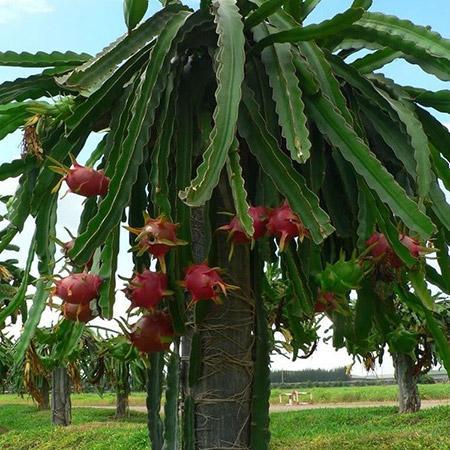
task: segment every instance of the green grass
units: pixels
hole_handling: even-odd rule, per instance
[[[0,449],[23,450],[33,449],[40,450],[74,449],[93,450],[99,450],[106,449],[110,450],[141,449],[148,448],[146,426],[145,422],[146,416],[141,413],[131,413],[130,418],[123,420],[113,420],[113,411],[109,410],[81,408],[73,410],[73,424],[68,428],[54,427],[50,425],[50,411],[37,411],[35,407],[24,405],[1,405],[0,410],[0,427],[10,430],[0,435]]]
[[[346,409],[342,408],[307,410],[302,411],[271,414],[272,448],[278,450],[306,449],[310,450],[361,449],[393,450],[408,449],[437,449],[442,450],[450,448],[450,443],[448,435],[448,425],[450,418],[450,408],[446,406],[424,410],[414,414],[399,415],[395,407],[360,408]]]
[[[313,403],[337,403],[367,401],[375,402],[382,401],[397,401],[398,389],[397,385],[388,385],[385,386],[332,387],[302,388],[297,390],[312,393]],[[72,402],[74,406],[115,406],[115,394],[107,393],[101,397],[94,393],[72,394]],[[440,384],[431,384],[419,385],[420,396],[424,400],[446,399],[450,398],[450,384],[438,383]],[[26,396],[22,398],[12,394],[0,395],[0,405],[8,403],[33,404],[32,400]],[[130,397],[130,405],[145,406],[145,392],[133,393]],[[279,392],[290,392],[294,389],[273,389],[271,395],[271,403],[279,404]],[[288,402],[285,396],[283,402]]]
[[[414,449],[441,450],[450,449],[447,433],[450,414],[450,407],[438,407],[407,415],[398,415],[394,406],[373,408],[349,409],[343,408],[299,411],[271,414],[272,450],[280,450],[383,449],[405,450]],[[0,448],[11,450],[59,450],[63,449],[86,450],[138,450],[148,448],[145,413],[133,413],[128,420],[114,420],[112,410],[82,408],[73,410],[73,425],[66,428],[56,428],[49,425],[50,417],[49,412],[38,412],[35,407],[27,405],[1,405],[0,410],[0,430],[9,430],[0,434]]]

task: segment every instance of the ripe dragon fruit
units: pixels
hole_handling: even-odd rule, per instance
[[[205,263],[192,265],[186,270],[186,275],[182,284],[190,294],[192,298],[192,302],[195,303],[201,300],[206,300],[210,299],[217,303],[221,303],[220,294],[227,295],[227,289],[236,289],[237,287],[225,283],[222,279],[219,274],[218,268],[211,268]]]
[[[161,311],[155,311],[150,314],[145,315],[139,319],[137,323],[133,325],[130,335],[130,339],[132,343],[139,351],[143,353],[159,352],[169,350],[171,341],[172,343],[174,336],[171,318],[169,314]]]
[[[404,265],[401,259],[396,254],[390,245],[383,233],[374,232],[366,242],[370,255],[381,264],[383,264],[395,269],[399,269]],[[399,237],[400,242],[410,251],[411,256],[418,258],[428,253],[434,252],[433,249],[421,246],[418,240],[404,234],[400,234]]]
[[[87,304],[99,295],[99,290],[102,283],[102,278],[95,274],[88,273],[82,272],[84,273],[78,273],[72,274],[55,282],[55,287],[52,293],[68,303],[78,304]]]
[[[407,247],[410,252],[411,256],[417,258],[427,253],[430,253],[434,251],[434,250],[426,247],[422,247],[419,242],[418,240],[404,234],[401,234],[399,238],[401,243],[406,247]]]
[[[279,243],[280,251],[284,250],[286,243],[296,237],[302,240],[309,235],[308,231],[304,226],[299,217],[292,211],[287,202],[284,202],[282,206],[276,208],[271,211],[267,225],[267,228],[270,234],[275,236],[280,239]]]
[[[228,232],[231,240],[233,244],[245,244],[249,243],[253,240],[257,240],[265,235],[267,231],[266,227],[267,225],[269,213],[268,209],[262,206],[251,206],[248,211],[249,215],[252,219],[254,231],[253,236],[250,237],[243,231],[242,226],[237,216],[234,216],[230,223],[217,229],[219,230]]]
[[[70,169],[52,158],[48,158],[57,165],[55,166],[49,166],[53,171],[64,176],[51,192],[57,191],[62,181],[65,181],[71,192],[86,197],[102,196],[106,195],[109,187],[110,179],[106,176],[102,170],[96,170],[80,165],[71,155],[72,165]]]
[[[167,276],[161,272],[154,272],[146,269],[144,272],[136,274],[127,287],[126,286],[125,292],[128,299],[131,300],[132,307],[140,307],[149,309],[153,309],[160,303],[164,296],[173,294],[167,290]]]
[[[63,316],[68,320],[81,322],[86,323],[95,318],[95,316],[92,311],[89,303],[85,304],[77,304],[69,303],[65,302],[62,307]]]
[[[185,245],[188,243],[177,238],[176,233],[177,224],[172,223],[163,216],[159,216],[157,219],[152,218],[146,213],[144,213],[145,224],[142,228],[126,227],[130,232],[137,235],[136,239],[138,254],[142,256],[146,251],[158,259],[162,272],[166,272],[165,258],[166,253],[170,251],[173,247],[180,245]]]
[[[65,176],[65,180],[70,189],[70,191],[84,197],[105,196],[108,190],[110,179],[104,175],[102,170],[96,170],[81,165],[74,161],[72,169],[70,168],[69,173]]]

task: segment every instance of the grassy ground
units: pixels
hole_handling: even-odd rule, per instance
[[[382,386],[336,387],[301,388],[297,390],[312,393],[312,403],[336,403],[366,401],[393,401],[397,400],[398,389],[397,385]],[[72,402],[74,406],[110,406],[115,405],[115,398],[114,394],[107,393],[101,397],[96,394],[72,394]],[[435,384],[419,385],[420,395],[423,400],[446,399],[450,399],[450,384]],[[0,395],[0,404],[11,403],[32,404],[32,400],[28,397],[21,398],[15,395]],[[130,398],[130,405],[145,406],[145,393],[133,393]],[[275,404],[279,403],[279,396],[280,392],[291,392],[292,390],[273,389],[271,395],[271,403]],[[283,403],[287,402],[287,397],[284,397]],[[307,396],[305,401],[309,401],[309,396]]]
[[[334,387],[300,388],[296,390],[304,392],[312,393],[312,403],[332,403],[355,402],[362,401],[367,402],[390,401],[396,401],[398,394],[398,385],[385,385],[382,386]],[[446,399],[450,398],[450,384],[440,383],[438,384],[429,384],[419,385],[419,389],[420,395],[422,400]],[[279,403],[279,392],[292,392],[293,389],[286,390],[277,389],[273,389],[271,393],[271,403]],[[309,396],[301,396],[302,399],[305,398],[309,401]]]
[[[377,449],[401,450],[412,449],[442,450],[450,449],[450,444],[447,435],[450,407],[438,407],[410,415],[398,415],[395,408],[381,407],[379,408],[349,409],[342,408],[276,413],[271,415],[272,449],[278,450]],[[82,408],[74,409],[72,426],[62,429],[49,426],[49,412],[38,412],[32,405],[4,405],[0,409],[0,448],[12,450],[61,450],[65,449],[82,450],[138,450],[148,448],[145,420],[145,415],[141,413],[133,413],[129,419],[121,421],[114,420],[110,410]]]
[[[50,418],[50,411],[37,411],[35,407],[24,405],[1,405],[0,410],[0,427],[10,430],[0,435],[0,449],[21,450],[35,449],[39,450],[80,449],[87,450],[99,450],[106,449],[110,450],[141,449],[148,448],[144,413],[132,413],[129,419],[121,421],[113,420],[113,411],[98,409],[73,409],[73,424],[66,428],[53,427],[49,424]]]
[[[272,448],[278,450],[289,450],[306,449],[310,450],[363,449],[391,450],[434,449],[438,450],[450,449],[450,441],[448,435],[448,425],[450,417],[450,407],[439,407],[425,410],[415,414],[399,415],[394,407],[381,407],[371,408],[346,409],[342,408],[302,411],[272,414],[271,426],[272,438]]]

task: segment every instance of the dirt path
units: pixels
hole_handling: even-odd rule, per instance
[[[270,406],[270,412],[283,412],[325,408],[361,408],[374,407],[393,406],[397,406],[399,402],[393,401],[383,401],[381,402],[362,402],[340,403],[321,403],[315,404],[293,405],[286,405],[274,404]],[[442,399],[438,400],[422,400],[422,409],[426,409],[438,406],[443,406],[445,405],[450,406],[450,400],[446,399]],[[76,406],[74,404],[73,408],[92,408],[115,409],[115,406],[108,405]],[[146,406],[130,406],[131,411],[146,412]]]
[[[361,402],[339,403],[323,403],[300,405],[291,405],[293,406],[286,405],[274,404],[270,406],[270,412],[282,412],[308,409],[333,408],[359,408],[391,406],[398,406],[398,401],[381,401],[379,402]],[[437,400],[421,400],[421,408],[426,409],[437,406],[450,405],[450,400],[446,399],[441,399]]]

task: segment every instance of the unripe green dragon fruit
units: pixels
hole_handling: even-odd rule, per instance
[[[360,283],[365,274],[364,270],[359,260],[354,258],[346,262],[342,256],[335,264],[327,264],[325,269],[321,273],[317,275],[317,280],[323,292],[331,292],[338,296],[346,296],[351,290],[360,288]]]

